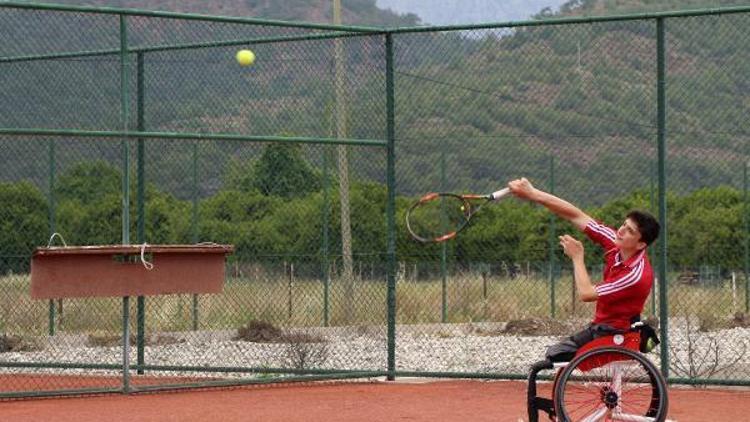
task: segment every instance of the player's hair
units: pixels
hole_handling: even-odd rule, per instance
[[[636,210],[632,210],[627,214],[626,218],[631,219],[638,227],[641,236],[640,240],[650,246],[658,237],[660,232],[660,225],[657,219],[647,212]]]

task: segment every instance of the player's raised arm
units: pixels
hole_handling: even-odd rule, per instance
[[[564,219],[569,221],[579,229],[583,231],[587,224],[593,219],[576,206],[556,196],[535,188],[525,177],[508,182],[508,186],[513,194],[517,197],[537,203],[543,206],[555,214]]]

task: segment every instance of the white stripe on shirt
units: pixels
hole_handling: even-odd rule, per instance
[[[635,284],[640,280],[643,273],[644,266],[644,260],[640,260],[637,266],[629,273],[617,280],[596,287],[595,290],[599,296],[602,296],[620,291],[629,287]]]
[[[614,230],[604,225],[600,224],[593,220],[588,224],[589,229],[597,233],[598,233],[612,241],[616,240],[615,239],[615,234]]]

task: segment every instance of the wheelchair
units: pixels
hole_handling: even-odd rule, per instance
[[[652,362],[643,354],[658,343],[655,332],[642,322],[635,322],[627,332],[597,338],[581,347],[570,362],[555,362],[552,368],[556,370],[553,380],[552,399],[536,396],[536,384],[529,386],[528,408],[529,422],[538,422],[539,412],[546,412],[551,421],[562,422],[627,421],[638,422],[665,422],[668,409],[668,393],[665,379]]]

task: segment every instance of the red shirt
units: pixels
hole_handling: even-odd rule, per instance
[[[602,246],[605,251],[604,258],[605,262],[602,282],[595,287],[598,297],[596,303],[596,311],[593,323],[607,324],[619,329],[626,329],[630,327],[632,317],[640,315],[652,288],[653,282],[653,271],[647,256],[645,249],[637,253],[623,262],[619,248],[614,244],[616,230],[592,220],[584,229],[584,233],[593,241]]]

